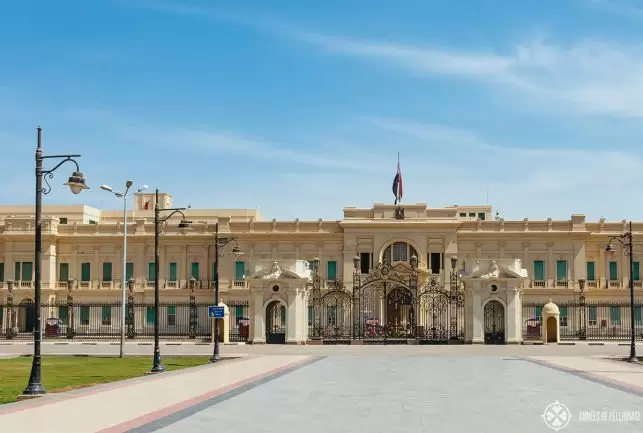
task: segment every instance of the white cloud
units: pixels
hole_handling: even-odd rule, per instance
[[[549,109],[566,102],[564,109],[584,114],[605,114],[629,117],[643,117],[643,45],[619,45],[593,40],[585,40],[567,45],[554,44],[541,39],[515,45],[505,52],[492,52],[488,50],[466,51],[433,46],[424,46],[310,34],[302,34],[297,38],[328,52],[353,56],[379,62],[387,67],[404,69],[415,74],[453,76],[493,85],[496,90],[530,98],[537,102],[546,103]],[[515,98],[514,103],[518,104],[522,101]]]

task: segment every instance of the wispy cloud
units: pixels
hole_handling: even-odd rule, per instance
[[[514,45],[504,52],[487,50],[467,51],[435,46],[426,46],[312,34],[301,34],[298,39],[327,52],[352,56],[379,63],[387,67],[402,69],[414,74],[453,76],[494,86],[494,90],[527,96],[550,107],[565,103],[564,110],[585,114],[605,114],[630,117],[643,117],[643,45],[621,45],[592,40],[585,40],[567,45],[557,44],[540,39]]]

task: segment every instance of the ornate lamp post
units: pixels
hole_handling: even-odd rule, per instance
[[[578,332],[578,336],[579,340],[586,340],[587,336],[586,321],[586,304],[585,287],[586,279],[579,279],[578,283],[580,291],[579,298],[579,322],[580,328]]]
[[[629,230],[618,236],[610,237],[605,252],[614,252],[615,250],[612,245],[612,241],[617,241],[623,246],[625,253],[629,258],[629,279],[630,301],[631,338],[630,345],[630,354],[627,360],[629,362],[639,362],[636,356],[635,329],[635,321],[634,319],[635,307],[633,273],[633,240],[632,223],[630,220],[629,225]]]
[[[451,312],[450,317],[450,340],[459,340],[458,333],[458,307],[462,306],[464,302],[464,295],[460,288],[460,282],[457,267],[458,261],[457,257],[454,256],[450,258],[451,266],[449,283]]]
[[[322,340],[321,329],[321,279],[319,271],[320,264],[320,260],[318,257],[314,257],[310,262],[312,269],[312,289],[313,311],[313,333],[312,340]]]
[[[353,257],[354,270],[353,271],[353,305],[354,313],[353,338],[363,335],[361,327],[362,327],[362,315],[359,292],[361,287],[361,260],[358,254]]]
[[[76,165],[76,169],[69,178],[65,185],[69,187],[73,194],[78,194],[84,190],[89,188],[83,175],[80,171],[79,165],[74,158],[78,158],[82,155],[43,155],[42,144],[42,129],[37,127],[37,148],[35,153],[36,167],[36,187],[35,210],[36,225],[35,230],[34,286],[35,319],[34,342],[34,352],[31,371],[28,384],[23,393],[26,396],[37,396],[47,393],[41,382],[41,341],[42,337],[41,328],[41,270],[42,236],[42,197],[52,191],[48,179],[53,179],[55,171],[66,162],[71,162]],[[43,170],[43,162],[46,158],[60,160],[51,170]],[[42,183],[44,179],[46,186],[45,188]]]
[[[159,296],[159,276],[160,256],[159,249],[160,225],[168,220],[175,214],[180,214],[183,218],[177,227],[184,228],[189,227],[190,221],[185,221],[185,215],[182,211],[187,208],[159,208],[159,190],[156,188],[154,212],[155,238],[154,244],[155,250],[155,261],[154,302],[154,310],[155,314],[154,321],[154,345],[153,366],[150,373],[159,373],[165,371],[165,367],[161,362],[159,343]],[[161,219],[159,213],[166,211],[172,211],[169,215]]]
[[[126,301],[127,279],[126,273],[127,251],[127,197],[134,193],[128,193],[133,184],[132,180],[127,180],[125,184],[125,188],[124,192],[114,191],[112,187],[104,184],[100,186],[101,189],[113,194],[118,198],[123,198],[123,218],[124,222],[123,239],[122,275],[121,284],[121,319],[120,330],[121,334],[120,339],[120,350],[119,357],[124,358],[125,325],[126,317]],[[139,193],[148,188],[148,185],[144,185],[135,192]]]
[[[215,246],[214,289],[214,305],[219,306],[219,260],[222,255],[222,249],[232,242],[236,243],[231,252],[237,257],[243,255],[240,249],[236,238],[233,237],[229,238],[219,238],[219,224],[218,221],[215,225]],[[219,319],[214,319],[214,341],[213,356],[209,359],[212,364],[220,360],[219,347]]]

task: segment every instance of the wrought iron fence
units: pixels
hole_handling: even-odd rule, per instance
[[[65,300],[42,305],[41,311],[43,339],[120,339],[121,328],[122,307],[119,302],[77,302],[73,300]],[[212,321],[208,316],[208,304],[189,302],[161,302],[159,309],[159,336],[164,339],[212,339]],[[35,304],[28,302],[18,304],[8,303],[0,304],[0,339],[32,339],[35,326]],[[155,310],[153,303],[144,303],[128,302],[126,306],[125,332],[128,339],[150,339],[154,337]],[[230,315],[229,340],[233,342],[246,341],[248,337],[247,324],[239,317],[247,317],[248,305],[240,302],[234,302],[229,305]]]
[[[560,340],[629,340],[631,336],[631,310],[630,303],[625,301],[593,301],[581,302],[577,300],[555,302],[560,311]],[[527,341],[541,340],[543,333],[542,308],[546,302],[524,302],[522,308],[522,325],[523,339]],[[635,336],[637,340],[643,340],[643,304],[639,300],[634,307]]]

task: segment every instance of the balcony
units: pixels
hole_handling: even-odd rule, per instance
[[[598,288],[598,281],[594,280],[591,280],[586,282],[588,288]]]
[[[155,286],[155,281],[151,280],[146,280],[145,283],[145,287],[148,288],[154,288]]]
[[[621,281],[619,280],[610,280],[607,287],[617,289],[621,288]]]
[[[79,288],[82,289],[89,289],[93,288],[90,286],[92,286],[90,281],[82,281],[80,282],[79,283]]]
[[[556,280],[556,287],[567,288],[569,287],[569,281],[567,280]]]
[[[546,286],[546,281],[542,280],[538,281],[534,280],[532,280],[532,287],[536,287],[545,288]]]
[[[643,288],[643,281],[634,281],[633,284],[635,288]]]
[[[244,280],[233,280],[232,283],[232,288],[235,289],[244,289],[248,288],[247,282]]]
[[[174,280],[175,281],[166,281],[165,287],[169,289],[177,289],[179,288],[179,284],[178,281]]]
[[[69,284],[68,281],[57,281],[56,286],[57,288],[62,289],[67,289],[69,288]]]
[[[111,281],[101,281],[100,287],[102,288],[100,289],[112,289],[113,287],[113,282]]]

